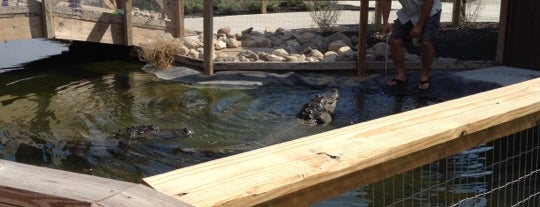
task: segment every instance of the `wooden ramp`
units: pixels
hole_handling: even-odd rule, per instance
[[[53,5],[57,1],[45,0],[41,1],[29,0],[26,6],[18,6],[0,7],[0,41],[23,39],[44,38],[62,40],[82,41],[124,45],[138,45],[152,39],[159,38],[167,33],[171,34],[176,37],[183,35],[183,27],[179,26],[179,22],[183,21],[183,13],[180,13],[178,9],[164,7],[164,13],[171,17],[170,20],[158,20],[129,15],[118,15],[112,14],[112,9],[82,5],[82,10],[76,10],[68,7],[67,1],[60,1]],[[131,1],[127,1],[126,10],[126,14],[131,14]],[[160,6],[166,3],[161,0],[156,0]]]

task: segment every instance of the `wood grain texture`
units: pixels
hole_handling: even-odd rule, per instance
[[[362,185],[371,183],[415,168],[492,140],[500,138],[536,124],[540,121],[540,78],[422,108],[405,112],[283,143],[146,178],[144,182],[157,190],[196,206],[251,206],[255,205],[280,206],[306,206],[318,200],[322,200]]]
[[[143,185],[119,181],[87,175],[27,165],[4,160],[0,160],[0,204],[5,204],[25,206],[113,206],[155,206],[159,207],[172,206],[190,206],[185,203],[165,195]]]

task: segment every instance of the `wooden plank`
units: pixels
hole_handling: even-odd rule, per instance
[[[275,145],[142,179],[146,184],[166,194],[182,200],[196,206],[241,206],[264,205],[287,206],[304,206],[365,184],[372,183],[404,171],[410,170],[443,157],[516,132],[527,127],[536,125],[540,120],[540,78],[529,81],[405,112]]]
[[[508,25],[509,1],[507,0],[501,0],[500,10],[499,29],[498,37],[496,54],[496,58],[495,60],[497,64],[502,65],[504,62],[504,55],[506,48],[506,40],[508,29]]]
[[[44,31],[43,32],[45,37],[50,39],[55,37],[54,30],[54,20],[52,12],[53,7],[52,6],[52,0],[43,0],[42,3],[42,11],[43,27]]]
[[[15,16],[8,18],[0,18],[0,35],[0,40],[4,41],[15,40],[27,39],[38,38],[44,38],[43,29],[42,18],[39,16],[13,15]]]
[[[212,0],[204,0],[203,11],[203,32],[204,54],[204,75],[214,75],[214,59],[213,55],[214,51],[213,34],[213,9]]]
[[[159,207],[172,206],[190,206],[183,202],[165,195],[143,185],[119,181],[87,175],[74,173],[22,164],[4,160],[0,160],[0,203],[21,206],[133,206],[154,206]]]
[[[355,61],[340,61],[336,62],[214,62],[213,71],[236,70],[254,70],[283,71],[321,71],[344,70],[358,71],[358,63]],[[494,61],[450,61],[448,62],[436,62],[432,64],[432,70],[458,70],[475,69],[493,67],[497,65]],[[364,64],[365,71],[380,71],[385,69],[385,61],[369,61]],[[408,70],[421,70],[422,66],[420,61],[416,62],[406,62],[405,65]],[[191,60],[183,60],[188,57],[181,56],[177,56],[174,61],[182,65],[186,62],[194,62]],[[393,64],[389,64],[387,70],[395,69],[394,68]],[[189,64],[189,65],[201,68],[205,66],[199,65]],[[202,60],[198,60],[198,62],[205,62]]]

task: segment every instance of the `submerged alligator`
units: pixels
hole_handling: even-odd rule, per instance
[[[78,157],[86,159],[89,163],[96,164],[98,160],[102,157],[112,156],[117,157],[132,156],[129,154],[143,155],[149,152],[157,152],[165,154],[176,154],[180,153],[187,154],[214,157],[223,157],[219,153],[215,155],[212,152],[200,151],[183,147],[177,140],[192,137],[195,130],[188,128],[161,129],[154,125],[138,125],[128,127],[115,133],[110,136],[102,136],[104,137],[83,135],[83,137],[76,139],[69,139],[59,138],[46,133],[30,134],[24,133],[14,136],[6,131],[0,131],[0,158],[5,158],[14,160],[19,147],[31,147],[34,154],[39,150],[44,162],[50,162],[55,165],[62,165],[61,161],[71,157]]]
[[[340,95],[338,89],[333,88],[329,91],[323,94],[318,94],[307,103],[303,107],[299,113],[297,113],[297,117],[306,121],[311,124],[318,125],[330,123],[333,119],[333,115]]]

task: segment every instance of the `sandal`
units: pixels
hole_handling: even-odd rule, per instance
[[[423,81],[419,81],[418,90],[428,90],[430,87],[430,82],[429,80],[425,80]]]
[[[393,78],[393,79],[387,82],[386,85],[390,87],[403,85],[408,81],[406,80],[402,80],[395,78]]]

